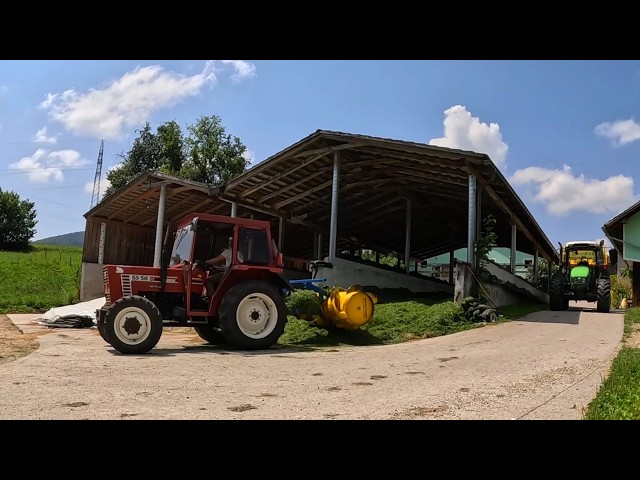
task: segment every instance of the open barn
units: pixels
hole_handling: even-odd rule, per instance
[[[350,284],[349,273],[357,273],[360,283],[403,286],[412,290],[453,289],[453,267],[448,282],[438,282],[419,276],[416,266],[429,257],[449,253],[453,264],[453,252],[460,247],[467,247],[469,264],[474,265],[473,247],[481,232],[482,220],[491,214],[496,220],[497,245],[533,255],[535,269],[539,257],[556,264],[558,253],[529,211],[491,159],[485,154],[392,139],[322,130],[317,131],[268,158],[223,185],[213,186],[184,180],[156,172],[144,173],[85,213],[86,223],[81,296],[87,299],[99,293],[101,265],[108,263],[147,265],[159,265],[162,245],[170,240],[172,221],[193,211],[270,220],[280,251],[284,252],[287,268],[292,271],[309,272],[310,261],[321,260],[327,264],[321,275]],[[394,268],[363,260],[359,254],[364,250],[399,258]],[[511,273],[515,272],[515,253]]]

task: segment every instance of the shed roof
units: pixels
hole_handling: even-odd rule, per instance
[[[489,157],[485,154],[412,142],[325,130],[317,131],[260,163],[225,184],[221,190],[221,197],[308,225],[315,230],[328,232],[331,207],[334,151],[340,154],[340,173],[338,229],[340,237],[356,239],[358,243],[403,252],[405,243],[406,200],[412,200],[411,255],[416,258],[427,258],[449,251],[451,247],[458,248],[467,246],[467,231],[469,175],[474,174],[482,191],[482,217],[490,213],[497,219],[498,246],[511,246],[511,223],[518,225],[517,249],[529,253],[538,250],[541,256],[557,262],[557,251],[524,204]]]
[[[614,247],[621,253],[623,252],[623,240],[624,225],[628,219],[640,211],[640,200],[611,219],[604,224],[602,228],[603,231]]]
[[[276,226],[278,216],[288,220],[285,238],[285,254],[308,259],[313,253],[311,231],[322,233],[327,244],[331,211],[334,153],[339,151],[340,173],[338,221],[339,248],[352,242],[359,247],[372,248],[382,252],[404,252],[407,199],[412,202],[411,254],[413,258],[426,259],[467,245],[469,174],[475,175],[481,191],[482,217],[491,214],[498,220],[494,230],[498,237],[498,247],[511,246],[511,223],[518,225],[516,242],[518,251],[532,254],[536,249],[541,256],[557,263],[558,253],[529,211],[491,159],[485,154],[385,138],[323,130],[317,131],[256,165],[220,187],[185,180],[157,172],[145,172],[88,211],[84,216],[89,220],[155,229],[161,185],[166,185],[165,219],[170,220],[192,212],[229,215],[231,201],[247,208],[238,210],[238,215],[271,220]]]
[[[229,203],[217,198],[218,189],[202,183],[186,180],[158,172],[146,172],[139,175],[125,186],[103,200],[85,214],[85,218],[105,222],[114,222],[151,228],[155,228],[157,217],[160,194],[160,186],[165,185],[167,190],[165,204],[164,219],[170,219],[194,212],[227,214],[230,208]]]

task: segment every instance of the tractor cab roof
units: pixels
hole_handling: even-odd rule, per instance
[[[600,246],[600,242],[594,241],[570,241],[565,244],[565,248],[577,247],[584,248],[588,248],[590,247],[595,248],[599,248]]]

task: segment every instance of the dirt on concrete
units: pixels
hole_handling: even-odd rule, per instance
[[[395,419],[582,419],[585,407],[594,397],[622,343],[623,311],[600,314],[587,307],[561,312],[537,312],[519,320],[404,344],[314,349],[275,347],[266,351],[245,352],[207,344],[189,329],[166,330],[155,349],[144,355],[121,355],[101,339],[95,328],[75,329],[38,327],[19,329],[6,316],[0,318],[0,419]]]
[[[37,332],[31,333],[24,333],[5,315],[0,314],[0,365],[17,359],[18,358],[25,356],[39,348],[38,337],[43,334],[48,333],[47,329],[43,329]]]

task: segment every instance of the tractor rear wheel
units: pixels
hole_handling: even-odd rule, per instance
[[[610,290],[611,283],[609,278],[599,278],[596,283],[597,283],[597,312],[608,313],[610,310],[611,301]]]
[[[222,334],[222,333],[216,330],[210,325],[199,325],[194,327],[194,329],[199,336],[204,340],[209,343],[215,345],[227,342]]]
[[[277,342],[284,331],[287,320],[287,308],[283,297],[276,286],[265,281],[259,280],[248,280],[235,285],[227,292],[221,302],[219,310],[219,324],[224,337],[232,347],[246,350],[267,349]]]
[[[556,272],[551,279],[549,288],[550,310],[555,311],[560,311],[568,308],[568,299],[566,302],[563,294],[565,281],[564,277],[561,272]]]
[[[163,328],[163,321],[161,313],[155,304],[146,298],[135,295],[121,298],[111,305],[104,317],[104,336],[115,349],[124,354],[142,354],[151,350],[158,342],[161,336]]]

